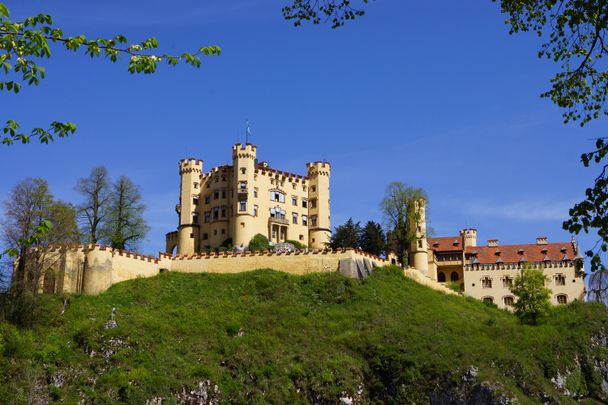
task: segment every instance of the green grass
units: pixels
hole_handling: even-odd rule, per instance
[[[154,397],[172,398],[172,394],[206,379],[218,385],[223,403],[336,403],[345,392],[352,396],[359,388],[370,403],[428,403],[430,394],[439,384],[460,380],[463,372],[471,366],[479,367],[479,380],[499,383],[504,391],[526,403],[540,402],[540,392],[566,404],[569,399],[556,392],[549,380],[559,372],[574,368],[574,357],[583,359],[581,369],[572,374],[568,386],[589,397],[598,396],[598,379],[583,360],[608,353],[590,353],[589,338],[608,326],[606,312],[603,306],[577,303],[556,309],[540,326],[522,326],[512,314],[487,306],[476,300],[444,295],[403,277],[397,269],[380,269],[362,283],[334,274],[295,276],[267,270],[232,275],[164,273],[156,277],[120,283],[99,296],[71,296],[67,312],[61,316],[62,297],[40,297],[35,327],[27,332],[0,321],[0,399],[10,399],[9,403],[27,403],[32,394],[68,404],[84,398],[97,404],[123,402],[138,404]],[[114,306],[118,328],[103,329]],[[106,356],[100,354],[109,348],[116,352]],[[60,376],[64,383],[51,384]]]

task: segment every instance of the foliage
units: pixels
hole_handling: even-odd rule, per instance
[[[7,6],[0,1],[0,73],[8,77],[0,82],[0,91],[7,91],[15,94],[19,93],[23,85],[36,86],[46,77],[46,72],[40,61],[52,57],[51,47],[56,44],[72,52],[83,51],[85,55],[95,58],[101,56],[115,63],[123,56],[129,57],[128,69],[129,73],[139,73],[150,74],[155,72],[159,63],[164,63],[170,66],[174,66],[182,62],[198,68],[201,64],[201,56],[215,56],[220,54],[220,48],[216,46],[201,47],[197,52],[178,55],[161,54],[152,53],[160,46],[156,38],[149,38],[139,43],[130,44],[124,35],[116,35],[111,38],[88,38],[84,35],[66,36],[61,28],[54,25],[52,17],[42,13],[17,21],[12,21]],[[30,133],[20,131],[20,126],[16,121],[8,119],[4,127],[0,127],[0,143],[10,145],[16,142],[27,143],[33,138],[37,138],[41,143],[48,143],[56,137],[63,138],[76,132],[76,125],[71,122],[54,121],[46,128],[33,128]]]
[[[587,299],[594,302],[598,302],[608,306],[608,269],[603,268],[591,274],[590,273],[587,288]]]
[[[520,319],[522,323],[530,323],[536,325],[540,317],[548,313],[551,307],[549,299],[550,299],[551,290],[545,287],[545,284],[548,279],[541,269],[536,269],[524,266],[520,274],[517,275],[510,290],[517,298],[513,305],[516,314]]]
[[[417,225],[420,220],[420,213],[416,206],[421,203],[427,204],[428,198],[423,189],[409,187],[400,182],[392,182],[387,187],[384,198],[381,202],[380,207],[383,214],[386,225],[389,242],[394,250],[402,265],[409,263],[409,250],[411,245],[418,236]]]
[[[270,248],[270,245],[268,239],[265,235],[261,234],[256,234],[250,241],[248,246],[250,251],[261,251],[266,250]]]
[[[138,187],[127,176],[120,176],[112,186],[109,196],[106,215],[107,219],[103,224],[101,231],[101,240],[110,244],[113,248],[122,249],[134,249],[139,242],[143,240],[148,230],[143,215],[145,208],[141,201],[142,197]]]
[[[381,257],[386,251],[386,238],[381,225],[373,221],[368,221],[361,230],[359,245],[361,250]]]
[[[359,222],[354,222],[352,218],[349,218],[345,224],[336,227],[333,232],[330,240],[329,247],[333,249],[344,248],[359,248],[359,244],[361,235],[361,227]]]
[[[348,21],[353,20],[358,17],[363,16],[365,12],[361,9],[352,7],[353,0],[292,0],[294,2],[289,5],[282,8],[284,19],[293,21],[294,26],[300,26],[303,21],[310,21],[314,24],[320,24],[324,18],[324,22],[330,22],[332,28],[337,28],[343,26]],[[370,0],[359,0],[358,3],[367,4]]]
[[[296,240],[288,240],[285,242],[292,244],[296,249],[301,250],[306,249],[307,247],[306,245]]]
[[[196,274],[164,273],[156,277],[126,281],[97,296],[72,296],[63,316],[63,296],[35,296],[37,311],[33,330],[20,330],[0,321],[0,398],[11,398],[13,404],[30,403],[31,386],[36,383],[36,396],[53,395],[57,403],[144,403],[158,396],[175,403],[174,393],[194,389],[200,381],[210,380],[220,391],[220,403],[340,403],[341,398],[362,392],[360,403],[430,403],[430,396],[443,381],[458,383],[471,365],[478,368],[478,380],[498,384],[521,403],[548,401],[566,403],[572,400],[556,390],[550,379],[576,367],[576,362],[596,355],[589,339],[608,326],[606,309],[600,305],[576,303],[557,308],[553,316],[537,328],[520,324],[514,314],[488,307],[474,299],[442,294],[404,278],[400,268],[377,269],[365,282],[356,282],[334,273],[297,276],[266,270],[235,274]],[[596,376],[592,368],[580,374],[578,386],[591,387]],[[103,328],[115,307],[117,328]],[[588,396],[600,402],[599,391],[589,390]]]
[[[69,204],[55,200],[50,192],[46,180],[27,178],[16,184],[4,202],[4,218],[2,222],[2,240],[3,244],[10,247],[6,252],[13,257],[19,257],[15,271],[15,280],[14,285],[18,294],[28,291],[36,295],[41,277],[43,277],[48,266],[47,247],[51,245],[68,245],[79,241],[80,237],[76,221],[76,212],[74,207]],[[57,224],[52,228],[51,223]]]
[[[510,26],[510,33],[533,31],[539,36],[547,38],[538,52],[538,56],[558,63],[560,67],[551,80],[551,88],[541,95],[564,109],[563,116],[565,123],[577,121],[582,126],[594,119],[608,114],[606,103],[608,95],[608,70],[605,60],[608,50],[605,38],[608,27],[608,3],[603,0],[500,0],[502,11],[510,16],[506,21]],[[564,222],[563,228],[574,234],[595,230],[600,238],[595,246],[584,253],[591,258],[591,271],[602,269],[601,255],[608,250],[608,222],[607,217],[608,194],[605,157],[608,151],[605,137],[597,137],[595,150],[582,155],[581,160],[586,168],[592,163],[601,165],[600,174],[596,177],[593,187],[587,188],[585,193],[586,199],[570,208],[570,219]]]
[[[78,179],[75,190],[84,196],[84,200],[78,207],[78,218],[87,243],[97,244],[100,229],[107,215],[107,210],[110,199],[110,183],[107,168],[100,166],[92,169],[88,177]]]

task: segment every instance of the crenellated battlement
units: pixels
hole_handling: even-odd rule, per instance
[[[178,168],[179,166],[179,171],[180,175],[187,173],[197,173],[202,174],[203,170],[203,160],[192,158],[187,158],[179,161]]]
[[[249,143],[244,145],[239,143],[232,145],[232,158],[235,159],[239,158],[242,159],[246,158],[251,159],[256,159],[257,150],[255,145]]]
[[[331,171],[331,166],[329,162],[314,161],[316,162],[310,162],[306,164],[308,176],[310,177],[315,176],[329,176]]]

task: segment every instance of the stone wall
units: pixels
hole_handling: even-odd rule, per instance
[[[54,276],[52,292],[98,294],[105,291],[116,283],[140,277],[152,277],[163,271],[169,271],[189,273],[237,273],[267,268],[295,275],[317,273],[340,272],[348,277],[361,279],[366,277],[377,267],[389,265],[389,261],[367,253],[353,249],[333,250],[319,250],[291,253],[256,252],[208,254],[198,254],[174,256],[162,253],[156,258],[96,245],[59,249],[53,251],[53,260],[49,265]],[[406,269],[404,274],[420,283],[441,291],[452,293],[449,289],[430,279],[416,269]]]

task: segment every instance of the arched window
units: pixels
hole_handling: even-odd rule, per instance
[[[481,300],[483,300],[483,302],[488,303],[493,303],[494,301],[493,297],[485,297]]]
[[[514,305],[514,297],[512,296],[505,296],[503,299],[504,304],[509,307]]]
[[[439,272],[438,275],[438,282],[445,282],[446,280],[446,278],[445,273],[441,272]]]
[[[556,296],[557,302],[558,304],[563,305],[567,304],[568,300],[568,299],[566,294],[561,294]]]
[[[459,280],[459,276],[457,272],[455,271],[453,271],[450,276],[451,281],[454,282]]]

